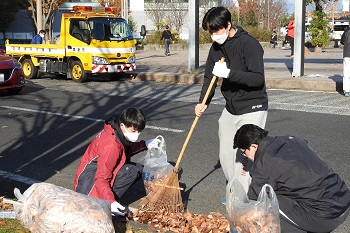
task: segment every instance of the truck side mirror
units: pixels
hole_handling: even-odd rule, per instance
[[[141,30],[140,35],[143,37],[147,36],[146,35],[146,29],[145,25],[141,25]]]

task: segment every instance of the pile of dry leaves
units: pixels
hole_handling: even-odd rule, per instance
[[[14,209],[13,205],[11,204],[4,203],[3,200],[4,197],[2,196],[0,196],[0,211],[3,210],[8,210],[13,211]]]
[[[133,213],[133,217],[132,219],[136,222],[147,224],[154,227],[163,229],[163,232],[168,231],[179,233],[225,233],[229,232],[229,224],[225,217],[221,214],[217,212],[213,212],[208,215],[194,214],[190,212],[178,213],[170,213],[166,211],[160,211],[156,212],[152,211],[146,211],[138,210]]]

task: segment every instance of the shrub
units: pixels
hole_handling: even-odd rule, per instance
[[[157,30],[153,32],[148,34],[147,35],[143,41],[142,43],[145,44],[152,44],[163,45],[165,41],[161,40],[163,30]],[[172,35],[176,44],[177,43],[180,41],[179,37],[179,33],[175,32],[176,31],[171,31]]]
[[[244,28],[248,33],[259,41],[262,42],[268,42],[270,41],[271,33],[269,30],[258,27],[248,27]]]
[[[326,15],[324,12],[318,11],[315,10],[313,13],[312,20],[309,27],[309,31],[311,32],[311,38],[312,36],[311,42],[313,46],[323,47],[324,46],[328,44],[330,39],[327,29],[328,27],[328,23],[326,19]]]
[[[262,42],[269,42],[270,40],[271,33],[269,30],[260,28],[258,27],[247,27],[243,29],[248,32],[248,33],[259,41]],[[146,38],[142,41],[142,44],[146,45],[147,44],[151,44],[162,45],[164,44],[163,40],[160,40],[163,31],[159,30],[154,31],[154,32],[147,34]],[[199,30],[199,44],[213,43],[210,34],[206,31],[204,31],[201,27]],[[186,46],[187,42],[179,38],[179,33],[172,31],[172,34],[174,38],[176,43],[181,44]]]

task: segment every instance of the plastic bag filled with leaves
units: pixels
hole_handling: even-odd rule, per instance
[[[35,183],[28,188],[22,195],[16,187],[14,193],[18,200],[18,204],[14,206],[17,215],[16,216],[22,226],[29,229],[32,233],[49,233],[74,232],[95,233],[99,232],[103,233],[114,232],[114,229],[111,216],[110,205],[107,201],[87,196],[68,189],[47,183]]]
[[[270,185],[266,184],[263,187],[258,197],[257,201],[249,200],[249,199],[243,187],[237,178],[233,177],[228,183],[226,189],[226,204],[227,218],[230,224],[231,233],[281,233],[280,228],[279,209],[278,200],[274,191]]]

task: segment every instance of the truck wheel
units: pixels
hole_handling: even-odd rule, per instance
[[[79,61],[73,61],[71,64],[70,71],[70,75],[73,81],[81,83],[81,82],[85,82],[87,79],[87,75],[85,71],[84,70],[82,63]]]
[[[38,73],[38,69],[33,63],[30,59],[25,59],[22,63],[22,65],[24,77],[26,79],[36,78]]]

